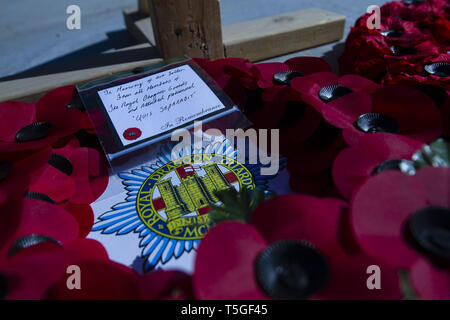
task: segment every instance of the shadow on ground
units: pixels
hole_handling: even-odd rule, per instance
[[[99,42],[49,61],[45,63],[16,74],[0,78],[0,81],[5,81],[38,76],[61,72],[65,72],[89,68],[98,67],[141,60],[155,58],[159,56],[156,48],[145,48],[114,52],[104,54],[105,52],[129,47],[138,44],[127,30],[117,30],[119,31],[108,32],[106,40]]]

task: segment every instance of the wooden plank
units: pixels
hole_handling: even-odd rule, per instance
[[[223,57],[223,51],[220,10],[219,0],[150,0],[150,13],[157,47],[164,59],[171,58],[185,54],[192,57],[215,59]]]
[[[102,54],[97,57],[92,59],[91,63],[98,66],[89,68],[64,72],[50,74],[0,82],[0,102],[9,100],[34,101],[47,92],[58,87],[69,85],[83,83],[98,78],[121,72],[135,68],[152,64],[160,61],[163,59],[154,59],[144,58],[150,56],[150,53],[154,53],[154,49],[149,44],[144,44],[124,49],[119,50],[109,53]],[[130,61],[133,58],[139,58],[138,60]],[[128,61],[124,62],[125,57]]]
[[[257,61],[297,51],[335,41],[341,39],[343,35],[345,23],[345,16],[315,8],[273,16],[266,18],[225,26],[223,28],[223,38],[225,51],[225,55],[229,57],[237,57],[246,58],[252,61]]]
[[[137,41],[141,43],[148,43],[155,47],[155,41],[152,23],[151,22],[147,15],[146,15],[135,8],[127,8],[122,10],[123,14],[125,23],[128,30]]]
[[[320,45],[341,39],[343,35],[345,24],[345,16],[319,9],[308,9],[299,11],[246,22],[238,24],[223,26],[223,33],[224,55],[230,57],[237,57],[246,58],[252,61],[257,61],[270,58]],[[134,18],[132,25],[128,27],[137,40],[143,42],[155,43],[155,37],[148,18],[141,15]],[[137,9],[128,11],[127,15],[136,14]],[[125,19],[133,20],[127,17]]]

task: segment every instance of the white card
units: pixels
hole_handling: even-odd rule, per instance
[[[196,72],[188,65],[184,65],[158,73],[127,83],[102,90],[98,92],[114,129],[121,142],[125,146],[156,136],[162,133],[171,131],[178,127],[202,117],[225,108],[224,104],[220,100]]]

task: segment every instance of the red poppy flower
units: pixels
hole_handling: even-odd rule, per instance
[[[450,279],[450,272],[447,270],[441,270],[437,269],[428,261],[421,259],[410,268],[410,281],[418,295],[425,300],[441,300],[450,298],[450,291],[449,287]]]
[[[314,57],[296,57],[288,60],[283,63],[279,62],[261,63],[253,64],[251,69],[255,76],[258,86],[262,89],[278,86],[286,87],[292,79],[319,72],[332,72],[331,66],[323,59]]]
[[[417,44],[427,40],[431,40],[432,36],[428,34],[424,33],[415,26],[414,22],[405,20],[397,16],[389,16],[381,14],[380,29],[367,29],[367,18],[371,16],[369,14],[360,18],[356,24],[351,39],[354,39],[356,32],[358,37],[362,37],[366,35],[374,36],[379,42],[389,46],[403,44]]]
[[[379,36],[366,36],[358,29],[352,28],[349,36],[346,41],[345,49],[342,55],[338,58],[339,64],[340,74],[359,74],[372,80],[378,82],[385,74],[386,67],[392,61],[385,59],[385,55],[389,54],[392,52],[389,46],[385,45],[382,38]]]
[[[74,217],[78,224],[79,231],[78,236],[80,238],[85,238],[90,232],[94,223],[94,214],[92,209],[89,204],[75,204],[69,201],[60,205]]]
[[[73,164],[73,171],[71,176],[74,181],[76,186],[75,193],[70,197],[70,201],[74,204],[89,204],[95,201],[103,193],[107,186],[109,181],[108,170],[108,165],[104,156],[96,149],[88,147],[80,147],[78,140],[74,138],[69,141],[66,145],[58,149],[54,149],[54,153],[58,154],[68,159]]]
[[[312,135],[319,125],[321,120],[321,115],[316,111],[302,101],[300,95],[296,91],[291,89],[290,84],[295,77],[302,77],[317,72],[331,72],[331,67],[323,59],[311,57],[299,57],[290,59],[283,63],[275,62],[254,64],[251,69],[255,76],[258,87],[262,89],[261,93],[261,108],[246,109],[246,114],[257,128],[280,128],[280,135],[281,149],[283,154],[289,154],[295,147],[295,145],[300,143]]]
[[[15,216],[14,220],[10,219],[8,227],[10,235],[2,244],[0,251],[0,260],[5,259],[8,255],[14,242],[23,237],[28,236],[33,234],[37,234],[52,238],[64,244],[76,239],[79,233],[78,223],[73,216],[57,204],[51,203],[51,199],[45,195],[37,193],[29,193],[19,202],[10,203],[11,212],[6,212],[6,214]]]
[[[123,136],[126,140],[135,140],[139,138],[142,134],[142,131],[138,128],[129,128],[124,131]]]
[[[413,175],[415,172],[414,166],[410,160],[413,154],[422,147],[422,143],[418,141],[397,135],[384,133],[375,133],[361,137],[360,146],[345,149],[341,151],[334,161],[333,166],[333,178],[339,190],[344,197],[349,198],[355,189],[369,178],[375,174],[387,170],[400,170],[400,165],[403,170],[409,170]]]
[[[71,176],[73,170],[73,166],[68,159],[55,153],[52,153],[48,163],[47,163],[39,176],[31,180],[28,188],[28,192],[34,192],[44,194],[48,196],[56,203],[61,203],[71,198],[76,191],[76,187],[74,179]]]
[[[310,175],[319,173],[330,168],[336,155],[345,147],[347,146],[342,137],[340,131],[336,128],[323,121],[316,133],[304,143],[298,146],[293,154],[289,156],[288,161],[287,168],[292,175]]]
[[[404,1],[393,1],[391,2],[385,3],[384,5],[380,7],[381,15],[382,17],[397,16],[406,19],[410,16],[410,11],[411,11],[408,6]]]
[[[450,298],[450,282],[435,283],[438,279],[447,280],[449,275],[448,263],[449,259],[448,250],[448,239],[450,212],[450,200],[448,196],[450,188],[450,168],[423,167],[413,177],[394,171],[386,171],[374,176],[361,185],[353,197],[351,207],[351,222],[356,239],[365,252],[397,268],[410,269],[413,284],[417,285],[417,291],[425,293],[425,297],[430,297],[431,290],[435,298],[446,299]],[[427,264],[423,264],[422,260],[428,260]],[[433,282],[423,282],[429,279]],[[435,292],[433,288],[439,288]]]
[[[242,65],[250,62],[246,59],[236,58],[225,58],[213,60],[198,58],[194,58],[193,60],[213,78],[218,84],[222,89],[226,87],[232,78],[232,75],[224,72],[224,67],[231,64],[236,65]]]
[[[89,239],[78,239],[63,245],[50,241],[43,241],[21,249],[12,255],[0,268],[0,274],[6,278],[7,286],[6,295],[8,299],[90,299],[171,299],[192,298],[192,293],[189,276],[181,272],[173,271],[157,271],[144,275],[140,275],[130,268],[109,260],[105,249],[99,242]],[[80,268],[81,276],[80,280],[81,290],[68,290],[67,283],[71,273],[67,273],[68,267],[74,265]]]
[[[450,54],[441,54],[436,56],[432,56],[425,59],[419,64],[415,64],[404,61],[395,62],[388,66],[388,73],[383,83],[389,85],[393,85],[397,84],[417,87],[418,86],[435,86],[442,89],[444,91],[448,90],[450,82],[450,74],[449,72]]]
[[[13,200],[22,198],[31,181],[38,178],[47,165],[51,155],[51,148],[45,148],[29,155],[23,158],[12,161],[3,160],[1,165],[0,194],[0,203],[3,203],[9,200]]]
[[[228,60],[226,64],[222,68],[223,71],[231,77],[230,81],[235,81],[241,86],[247,89],[252,90],[256,89],[257,86],[254,75],[251,70],[253,64],[250,61],[242,59],[235,59],[231,60]]]
[[[70,103],[73,99],[74,89],[73,85],[53,90],[45,95],[35,104],[29,104],[21,102],[6,102],[0,104],[0,114],[5,124],[0,131],[0,152],[15,152],[23,150],[36,149],[49,145],[61,138],[72,134],[84,127],[89,126],[89,121],[86,114],[81,111],[71,107]]]
[[[312,106],[318,111],[320,112],[325,105],[335,100],[343,101],[352,100],[354,94],[371,94],[379,89],[379,85],[365,78],[355,75],[346,75],[340,78],[334,74],[329,72],[319,72],[303,77],[299,77],[292,80],[291,87],[295,90],[300,93],[302,100]]]
[[[368,133],[379,132],[398,133],[426,143],[436,139],[442,134],[442,119],[439,110],[430,98],[425,94],[412,88],[396,86],[383,87],[371,96],[357,93],[353,94],[352,100],[337,99],[326,104],[323,108],[322,113],[326,121],[333,125],[343,129],[343,135],[346,142],[351,146],[355,146],[359,144],[359,139],[364,135]]]
[[[261,108],[252,113],[247,112],[248,117],[254,124],[255,128],[280,129],[280,153],[286,156],[292,153],[297,149],[299,145],[313,135],[318,128],[322,120],[321,114],[301,100],[299,93],[293,90],[289,87],[285,87],[271,102],[264,102]],[[262,93],[263,100],[265,95],[270,89],[270,88]]]
[[[250,96],[249,98],[250,93],[256,89],[256,83],[253,75],[250,70],[252,65],[251,62],[245,59],[237,58],[226,58],[214,60],[196,58],[193,60],[209,74],[240,109],[244,110],[246,106],[252,103]]]
[[[291,189],[297,192],[318,196],[339,197],[339,193],[336,189],[331,174],[331,167],[334,159],[340,151],[347,146],[342,137],[340,130],[330,125],[323,120],[321,125],[312,136],[303,143],[296,147],[294,151],[288,156],[287,168],[290,173],[290,178],[289,182]]]
[[[4,264],[0,266],[0,273],[6,278],[7,286],[6,299],[44,299],[47,295],[48,289],[64,275],[67,279],[68,275],[66,272],[68,265],[77,265],[81,261],[86,260],[107,261],[108,257],[106,251],[100,243],[94,240],[86,239],[78,239],[61,246],[60,244],[50,241],[43,241],[21,249],[12,255]]]
[[[437,42],[448,47],[450,46],[450,24],[449,17],[445,18],[438,18],[429,22],[429,27],[431,31]]]
[[[341,74],[355,73],[363,75],[376,81],[380,81],[385,76],[387,67],[399,60],[407,61],[412,64],[420,63],[428,57],[441,53],[446,53],[450,44],[450,26],[449,19],[450,13],[448,4],[445,0],[422,1],[411,1],[404,4],[400,2],[387,3],[381,7],[381,30],[368,29],[366,23],[371,15],[367,14],[359,18],[347,39],[343,55],[339,58]]]
[[[81,290],[69,290],[67,287],[67,275],[62,274],[59,278],[48,291],[47,296],[48,299],[67,300],[120,300],[165,299],[188,299],[192,297],[190,282],[190,277],[182,272],[174,271],[155,271],[145,275],[139,275],[132,269],[124,265],[119,264],[109,260],[102,261],[97,259],[88,260],[86,259],[77,264],[82,271],[81,286]]]
[[[450,13],[449,8],[449,3],[445,0],[428,0],[411,7],[411,19],[417,23],[424,23],[428,21],[431,21],[437,18],[442,17],[444,18],[449,16]]]
[[[429,56],[436,55],[444,52],[444,48],[440,48],[435,42],[430,40],[417,44],[402,45],[396,46],[390,48],[391,52],[384,57],[390,59],[397,60],[418,61]]]
[[[339,191],[337,190],[332,177],[331,170],[328,169],[314,174],[291,174],[289,180],[289,185],[292,190],[298,193],[320,197],[340,197]]]
[[[350,234],[340,234],[342,219],[347,212],[345,203],[335,199],[322,199],[299,195],[284,195],[267,201],[256,209],[252,216],[250,224],[235,222],[225,222],[213,227],[202,241],[197,252],[193,282],[196,297],[202,299],[266,299],[270,297],[283,298],[303,298],[307,297],[340,299],[351,298],[357,299],[372,298],[394,298],[401,297],[395,273],[386,265],[386,275],[389,279],[389,288],[385,287],[383,293],[367,290],[366,283],[366,267],[374,263],[370,258],[358,254],[350,255],[345,252],[343,239],[351,238]]]

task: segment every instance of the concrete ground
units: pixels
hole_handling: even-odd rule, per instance
[[[136,43],[132,37],[127,31],[123,19],[121,9],[127,7],[137,7],[137,0],[0,0],[0,81],[15,78],[24,77],[31,74],[45,74],[47,70],[69,65],[84,60],[88,61],[90,56],[107,51],[130,46]],[[301,55],[324,57],[336,70],[336,61],[342,50],[342,44],[350,28],[358,17],[364,14],[369,4],[381,5],[387,1],[381,0],[221,0],[222,24],[226,25],[312,7],[317,7],[345,15],[347,19],[344,38],[338,42],[271,59],[273,61],[283,61],[291,57]],[[81,7],[81,30],[68,30],[66,26],[66,8],[73,3]]]

